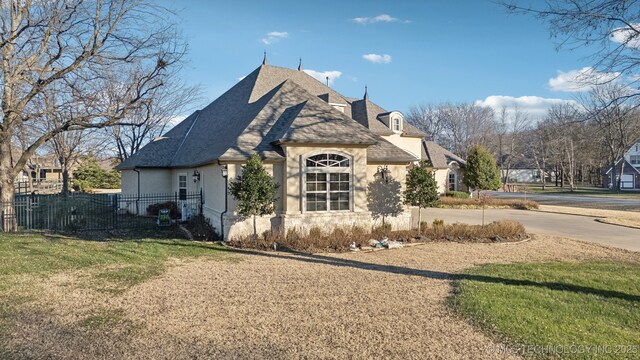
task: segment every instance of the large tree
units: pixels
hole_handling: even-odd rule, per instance
[[[165,82],[164,86],[154,89],[145,100],[141,102],[141,106],[129,112],[125,120],[128,123],[106,128],[108,141],[115,151],[120,161],[123,161],[139,151],[142,147],[171,128],[184,112],[200,99],[201,90],[199,86],[188,85],[180,80],[180,73],[171,73]]]
[[[570,50],[577,49],[590,49],[592,66],[584,71],[576,80],[586,86],[599,85],[611,82],[621,78],[634,82],[638,81],[637,75],[640,70],[640,3],[636,0],[552,0],[536,2],[521,0],[502,0],[503,4],[509,12],[531,15],[542,21],[546,24],[551,35],[556,41],[558,49],[566,48]],[[626,94],[619,94],[623,97],[637,97],[640,93],[636,90]]]
[[[14,179],[27,162],[44,143],[63,132],[116,125],[142,103],[154,89],[162,86],[164,77],[168,70],[179,62],[186,49],[175,29],[170,12],[154,3],[143,0],[8,0],[0,2],[0,86],[2,100],[0,126],[0,202],[12,203],[14,195]],[[12,159],[12,142],[18,130],[23,127],[39,128],[20,155]],[[34,123],[47,121],[47,115],[69,107],[74,108],[74,116],[55,126],[47,127],[30,126]],[[55,88],[55,101],[51,107],[43,107],[44,99]],[[4,230],[15,229],[15,223],[7,222],[5,217]]]

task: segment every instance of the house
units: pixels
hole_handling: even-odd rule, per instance
[[[501,171],[501,176],[504,183],[542,183],[542,173],[535,162],[533,158],[525,156],[514,156],[510,159],[511,155],[507,154],[498,159],[497,164]],[[545,174],[549,179],[551,171],[546,171]]]
[[[342,225],[373,226],[376,222],[368,206],[367,187],[379,177],[393,178],[404,187],[407,168],[421,159],[423,133],[405,121],[403,114],[397,111],[387,111],[369,100],[366,88],[363,98],[346,97],[302,71],[301,64],[297,70],[268,65],[265,57],[262,64],[208,106],[195,112],[164,135],[154,140],[117,167],[121,174],[123,194],[150,193],[179,193],[181,198],[189,192],[202,191],[203,205],[201,211],[222,234],[225,239],[253,232],[252,222],[235,214],[236,202],[228,193],[228,182],[241,173],[241,167],[255,151],[263,160],[265,167],[279,185],[275,214],[258,218],[259,231],[278,229],[285,231],[292,229],[304,230],[314,226],[324,228]],[[385,219],[395,229],[408,229],[411,224],[410,211],[405,211]]]
[[[432,141],[424,141],[422,151],[422,159],[427,160],[430,164],[434,171],[435,180],[438,185],[438,191],[441,195],[447,191],[456,191],[469,192],[468,188],[464,183],[464,168],[466,165],[466,161],[453,153]]]
[[[620,180],[620,190],[635,190],[640,189],[640,142],[638,142],[630,147],[623,157],[617,161],[615,165],[616,181]],[[603,177],[603,187],[613,188],[613,184],[612,177],[613,167],[609,167]]]

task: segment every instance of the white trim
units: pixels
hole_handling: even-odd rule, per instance
[[[354,207],[355,187],[354,182],[355,178],[354,167],[354,156],[350,154],[337,150],[329,149],[318,149],[305,154],[301,155],[300,160],[300,165],[301,169],[300,174],[301,200],[301,204],[300,208],[302,213],[337,213],[354,212]],[[334,173],[349,173],[349,210],[330,210],[330,195],[327,199],[327,210],[323,211],[307,211],[307,189],[306,178],[308,173],[323,173],[327,174]],[[319,154],[334,154],[346,157],[349,161],[349,167],[322,167],[312,168],[316,171],[309,171],[306,164],[308,158]],[[329,184],[327,183],[327,194],[329,194]],[[330,176],[327,176],[327,182],[330,181]]]

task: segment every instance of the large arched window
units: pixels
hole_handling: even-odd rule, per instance
[[[351,162],[349,158],[340,154],[330,153],[323,153],[308,157],[305,162],[306,166],[305,177],[305,197],[306,211],[316,212],[321,211],[347,211],[351,209]]]

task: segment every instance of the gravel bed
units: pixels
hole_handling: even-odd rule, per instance
[[[136,286],[121,295],[100,293],[80,284],[91,276],[81,272],[61,274],[38,284],[39,300],[22,305],[14,320],[15,325],[11,330],[9,344],[19,358],[125,358],[148,359],[241,358],[273,359],[278,358],[301,358],[494,359],[502,356],[488,351],[495,344],[494,340],[451,311],[446,302],[451,292],[451,276],[469,267],[486,263],[549,260],[581,260],[598,258],[640,262],[640,254],[556,237],[534,235],[531,241],[512,246],[485,244],[431,243],[420,246],[380,252],[315,255],[300,255],[278,252],[238,251],[239,261],[189,260],[174,261],[164,275]]]

